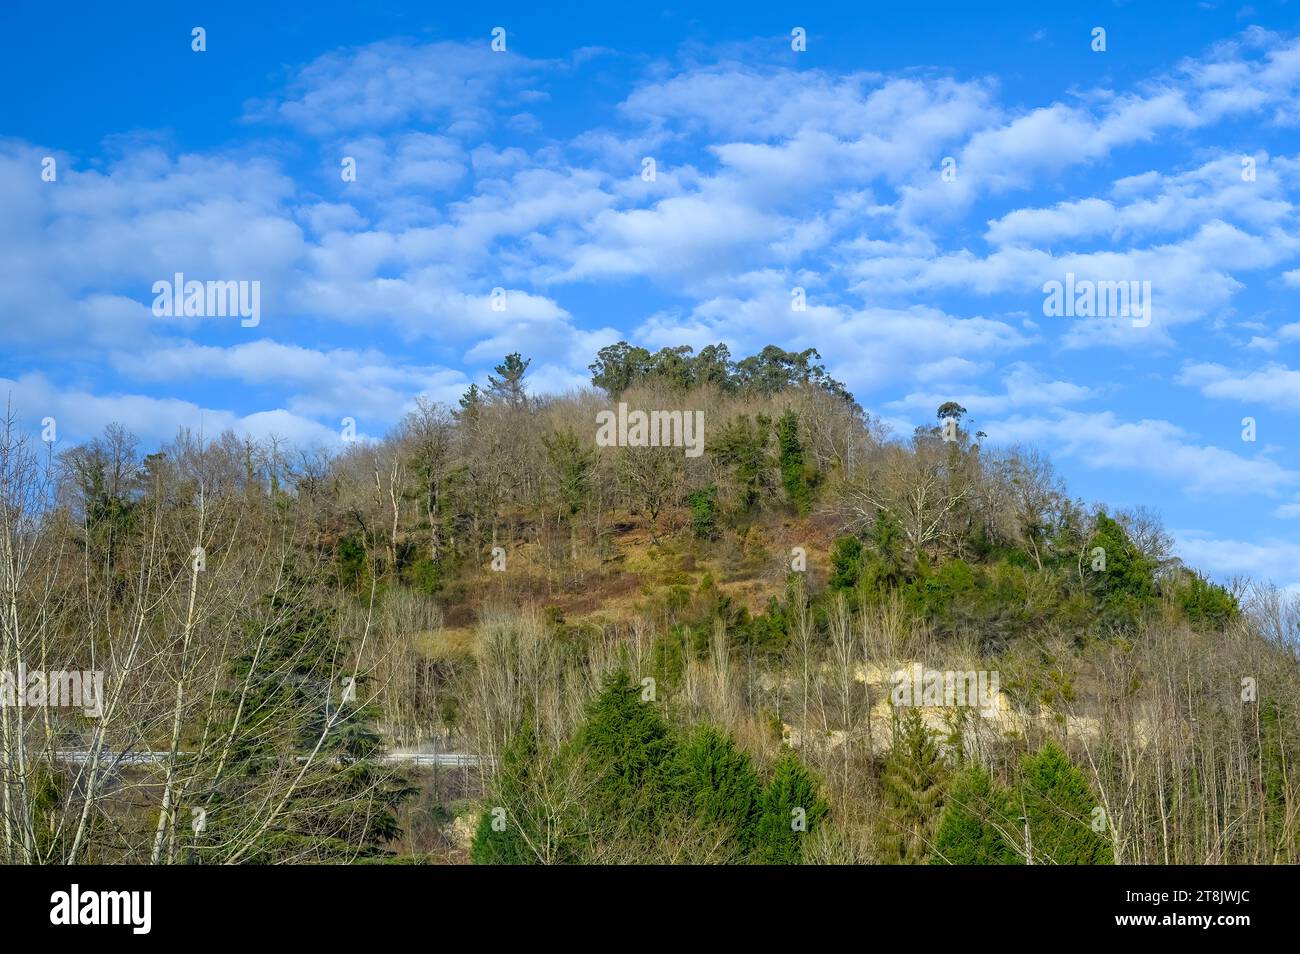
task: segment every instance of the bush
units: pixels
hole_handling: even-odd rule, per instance
[[[716,537],[719,511],[717,486],[710,485],[688,494],[687,500],[692,531],[697,538],[707,540]]]

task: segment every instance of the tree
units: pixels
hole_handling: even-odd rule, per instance
[[[861,542],[856,536],[845,536],[837,539],[833,545],[830,559],[831,565],[831,573],[828,583],[832,590],[851,590],[857,586],[861,578],[863,570],[863,550]]]
[[[828,376],[822,364],[812,364],[812,359],[821,359],[815,347],[799,352],[789,352],[774,345],[768,345],[757,355],[746,358],[736,363],[736,377],[741,389],[763,394],[773,394],[802,385],[811,385],[842,399],[851,406],[855,406],[855,401],[843,384]]]
[[[714,439],[711,449],[718,463],[732,473],[737,510],[744,515],[751,512],[771,487],[769,454],[768,450],[771,428],[771,420],[761,414],[752,419],[749,415],[741,415],[724,423]]]
[[[580,759],[571,750],[546,751],[538,740],[534,711],[526,706],[517,730],[503,750],[489,796],[471,844],[471,861],[476,864],[570,864],[585,861],[584,852],[590,833],[590,815],[586,807],[589,782]]]
[[[663,348],[653,356],[649,371],[649,377],[675,391],[683,392],[691,389],[695,383],[694,359],[692,357],[693,348],[684,345]]]
[[[650,352],[643,348],[631,346],[625,340],[598,350],[596,361],[589,365],[592,375],[592,386],[603,389],[612,399],[616,399],[647,373],[651,359]]]
[[[1225,588],[1206,579],[1199,572],[1186,571],[1176,575],[1172,587],[1175,601],[1190,622],[1221,630],[1229,621],[1238,615],[1239,607],[1237,599]]]
[[[735,383],[733,378],[735,366],[731,359],[729,350],[725,344],[720,343],[715,345],[709,345],[702,348],[694,360],[694,378],[697,386],[711,385],[725,392],[734,389]]]
[[[661,448],[649,447],[623,447],[618,450],[617,472],[621,486],[630,497],[632,508],[646,517],[653,539],[658,540],[658,518],[665,508],[676,504],[680,498],[683,470],[682,458]]]
[[[471,383],[463,396],[458,399],[460,410],[457,415],[458,419],[467,423],[472,423],[483,403],[481,391],[476,383]]]
[[[697,538],[704,540],[712,539],[717,533],[718,512],[717,487],[711,484],[691,492],[687,497],[692,531]]]
[[[595,451],[589,444],[581,441],[571,427],[545,436],[543,440],[564,517],[568,523],[570,534],[570,559],[577,560],[577,541],[576,518],[588,494],[590,478],[596,462]]]
[[[930,864],[973,865],[1024,864],[1024,859],[1010,839],[1018,837],[1020,825],[1008,792],[995,786],[986,771],[978,765],[970,765],[954,777],[946,794],[943,814],[934,839]]]
[[[755,859],[764,864],[797,864],[800,860],[803,840],[829,814],[829,807],[820,794],[818,781],[788,748],[775,764],[772,777],[759,799],[756,833]]]
[[[233,688],[220,694],[227,717],[216,735],[222,743],[210,757],[214,764],[203,800],[212,828],[199,855],[216,862],[270,863],[310,859],[325,862],[381,857],[388,853],[384,845],[399,834],[395,810],[414,790],[379,761],[383,743],[371,723],[376,713],[363,702],[331,700],[331,694],[343,695],[335,654],[340,649],[327,611],[314,603],[300,578],[290,578],[289,585],[267,597],[268,620],[252,649],[236,659],[231,672]],[[356,687],[356,698],[364,699],[364,687]]]
[[[1084,777],[1059,746],[1049,741],[1036,754],[1025,756],[1022,762],[1019,793],[1023,814],[1027,818],[1033,863],[1046,863],[1080,865],[1113,864],[1113,853],[1108,840],[1092,828],[1094,811],[1100,804]]]
[[[618,820],[629,827],[633,836],[653,831],[653,819],[663,793],[664,783],[663,765],[674,749],[671,734],[655,703],[642,700],[640,686],[633,684],[626,670],[619,669],[608,677],[602,690],[589,706],[586,719],[577,736],[577,746],[593,774],[592,801],[599,814]]]
[[[955,401],[947,401],[939,406],[936,413],[937,419],[942,420],[950,418],[959,423],[963,416],[968,412],[965,408]]]
[[[942,805],[946,769],[939,747],[916,708],[909,706],[895,723],[893,743],[886,759],[882,780],[886,809],[886,830],[882,838],[886,858],[891,863],[924,864],[930,853],[933,833]]]
[[[730,738],[711,726],[702,725],[695,728],[676,749],[668,769],[670,792],[678,810],[693,814],[704,824],[718,829],[737,861],[743,858],[753,847],[761,784],[749,758]]]
[[[488,375],[489,395],[513,408],[521,407],[526,400],[525,387],[523,380],[532,359],[523,360],[517,351],[507,355],[503,362],[495,367],[496,375]]]
[[[787,410],[778,420],[776,429],[778,442],[779,462],[784,489],[791,504],[799,515],[805,515],[809,508],[811,495],[808,478],[805,469],[804,452],[799,437],[799,416],[792,410]]]
[[[1094,530],[1085,554],[1081,554],[1081,564],[1086,563],[1088,568],[1083,571],[1087,588],[1102,605],[1104,620],[1129,628],[1155,603],[1154,561],[1146,556],[1132,543],[1122,525],[1103,512],[1097,513]]]

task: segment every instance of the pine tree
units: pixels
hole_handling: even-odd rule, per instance
[[[329,862],[386,857],[386,844],[400,834],[395,811],[414,789],[379,761],[383,742],[372,726],[377,714],[371,706],[331,699],[340,693],[337,662],[341,649],[330,615],[315,602],[303,581],[290,573],[288,584],[266,600],[268,623],[252,651],[235,660],[230,689],[221,696],[229,718],[216,737],[225,740],[216,757],[222,771],[201,799],[210,825],[198,853],[203,860],[222,861],[233,845],[238,861],[253,863],[312,860]],[[299,782],[282,797],[278,790],[302,772],[298,764],[310,755],[311,760]],[[269,814],[249,821],[248,806]],[[360,679],[354,688],[357,699],[365,695]],[[253,842],[241,841],[250,831],[258,834]]]
[[[753,847],[761,783],[748,755],[729,737],[709,725],[700,725],[676,748],[668,767],[668,784],[675,809],[693,814],[704,824],[721,829],[737,860],[747,854]]]
[[[532,359],[523,360],[518,352],[506,356],[503,362],[495,367],[496,375],[488,375],[489,394],[494,398],[502,401],[512,407],[522,406],[525,401],[525,388],[523,380]]]
[[[1104,834],[1092,830],[1093,813],[1099,802],[1082,774],[1060,747],[1049,741],[1037,754],[1024,757],[1021,773],[1020,798],[1024,815],[1027,819],[1034,863],[1048,863],[1078,865],[1113,864],[1113,852]]]
[[[673,743],[669,730],[655,703],[642,700],[640,686],[633,684],[626,670],[618,670],[609,677],[602,691],[593,701],[577,738],[577,749],[595,776],[592,801],[596,813],[626,828],[631,836],[650,832],[663,790],[665,762],[672,753]]]
[[[887,756],[882,781],[886,805],[886,828],[882,838],[885,857],[889,863],[923,864],[929,855],[933,832],[939,820],[946,770],[938,744],[915,708],[909,707],[895,723],[893,743]]]
[[[829,814],[829,807],[820,794],[818,782],[792,751],[786,750],[774,767],[773,776],[759,799],[754,857],[757,862],[768,864],[797,864],[800,860],[803,840]]]
[[[945,796],[945,807],[934,841],[930,864],[977,865],[1022,864],[1023,856],[1007,838],[1017,836],[1021,828],[1017,812],[1013,811],[1009,793],[997,787],[982,767],[973,764],[954,777]]]
[[[457,400],[461,410],[456,414],[459,420],[466,423],[473,423],[482,406],[482,397],[480,389],[476,383],[471,383],[463,396]]]

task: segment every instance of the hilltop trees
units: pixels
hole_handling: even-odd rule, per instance
[[[622,343],[601,351],[592,374],[606,393],[530,394],[525,357],[510,354],[453,408],[420,398],[389,435],[314,449],[185,432],[150,454],[123,430],[57,454],[31,449],[12,422],[0,449],[0,667],[46,664],[106,669],[106,712],[96,720],[69,709],[0,707],[0,793],[7,802],[0,854],[8,862],[384,860],[432,825],[385,762],[384,745],[437,742],[484,755],[482,778],[456,774],[456,799],[473,799],[481,822],[473,850],[476,861],[802,861],[835,850],[849,860],[1104,863],[1300,860],[1294,750],[1300,744],[1295,614],[1282,594],[1210,582],[1173,558],[1168,535],[1149,511],[1109,511],[1071,498],[1047,461],[1030,449],[975,444],[960,405],[939,412],[962,422],[951,432],[933,423],[894,440],[827,377],[815,353],[770,349],[736,362],[724,347],[641,349]],[[998,671],[1013,727],[953,712],[961,747],[904,715],[891,746],[879,674],[913,661]],[[637,406],[702,410],[707,422],[703,455],[686,457],[679,448],[595,446],[595,416],[617,395]],[[134,764],[116,756],[147,748],[157,761]],[[63,761],[59,750],[100,753],[90,762]],[[206,830],[190,829],[193,811],[206,812]]]
[[[705,346],[696,356],[690,346],[666,347],[655,353],[621,342],[601,348],[591,366],[592,384],[615,399],[636,385],[665,385],[669,390],[681,392],[695,387],[712,386],[723,392],[738,392],[759,395],[772,395],[807,385],[836,397],[851,407],[856,407],[853,397],[843,384],[828,375],[815,348],[799,352],[789,352],[770,344],[758,354],[733,362],[726,344]]]

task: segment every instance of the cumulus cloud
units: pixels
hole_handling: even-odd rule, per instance
[[[1112,411],[1096,412],[1065,411],[1054,417],[1018,416],[990,423],[985,429],[999,442],[1041,442],[1089,468],[1137,472],[1183,488],[1192,494],[1242,496],[1262,493],[1272,495],[1300,483],[1300,473],[1261,456],[1249,457],[1196,441],[1186,430],[1166,420],[1146,419],[1125,422]]]

